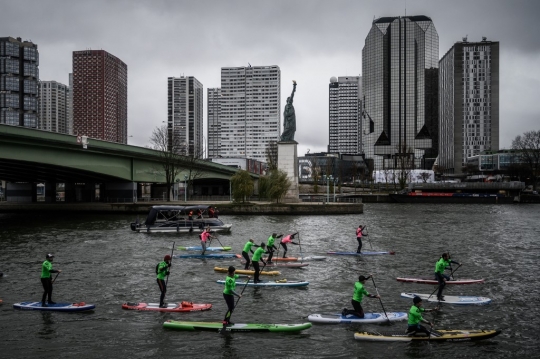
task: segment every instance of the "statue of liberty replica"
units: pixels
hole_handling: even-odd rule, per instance
[[[293,88],[291,96],[287,98],[287,103],[284,110],[284,128],[283,132],[281,136],[281,141],[294,141],[294,137],[296,129],[296,121],[295,110],[293,104],[293,100],[296,88],[296,81],[293,80]]]

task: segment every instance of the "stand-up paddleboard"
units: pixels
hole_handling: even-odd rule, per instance
[[[412,278],[398,277],[396,281],[424,284],[438,285],[438,281],[431,278]],[[456,285],[473,284],[484,283],[484,279],[461,279],[457,280],[450,280],[446,281],[446,285]]]
[[[283,279],[279,280],[272,281],[264,280],[257,283],[250,281],[247,283],[247,286],[254,287],[299,287],[306,286],[310,283],[306,281],[292,280]],[[236,285],[238,286],[242,286],[246,285],[245,281],[238,282],[237,280]],[[217,283],[221,284],[225,284],[225,280],[218,280]]]
[[[468,296],[458,296],[444,295],[443,297],[444,301],[439,301],[435,295],[424,294],[414,293],[401,293],[401,297],[413,299],[416,296],[420,297],[421,299],[425,301],[437,303],[441,303],[455,305],[485,305],[491,303],[491,299],[486,297]]]
[[[393,255],[396,253],[393,251],[364,251],[360,253],[354,252],[342,252],[330,251],[326,254],[339,255],[362,256],[373,255]]]
[[[144,311],[174,312],[184,312],[203,311],[211,309],[212,304],[201,304],[184,301],[180,303],[168,303],[166,308],[160,308],[158,303],[143,303],[131,302],[123,303],[122,306],[123,309]]]
[[[281,268],[300,268],[305,267],[309,265],[309,263],[290,262],[274,263],[268,263],[267,261],[266,267]],[[245,264],[245,261],[242,261],[243,264]]]
[[[222,247],[208,247],[207,246],[206,251],[228,251],[232,249],[233,248],[229,246],[226,246]],[[202,246],[180,246],[176,248],[179,250],[195,250],[202,251]]]
[[[299,258],[295,257],[290,257],[282,258],[274,257],[273,256],[272,261],[281,262],[295,262],[300,260]],[[265,261],[267,261],[267,258],[264,258]]]
[[[501,333],[501,330],[437,330],[435,334],[429,336],[422,333],[415,336],[410,336],[404,333],[405,330],[399,331],[358,332],[354,334],[354,338],[358,340],[375,341],[389,342],[390,341],[402,341],[406,342],[413,341],[453,341],[457,342],[466,341],[473,341],[487,339],[494,337]]]
[[[406,320],[408,317],[407,313],[403,312],[387,312],[388,317],[383,313],[365,313],[364,318],[360,318],[351,314],[346,315],[338,314],[312,314],[308,316],[308,321],[316,323],[334,324],[345,323],[382,323],[390,321],[395,321]]]
[[[199,254],[192,254],[174,255],[173,258],[188,258],[207,259],[213,259],[234,258],[241,258],[241,255],[237,254],[227,253],[217,253],[215,254],[203,254],[205,255]]]
[[[253,270],[236,269],[235,274],[240,274],[253,275],[255,271]],[[276,276],[282,274],[278,271],[261,271],[260,273],[261,275],[265,275]],[[224,273],[228,272],[228,268],[214,267],[214,271],[218,272],[222,272]]]
[[[63,303],[49,304],[45,307],[43,307],[41,302],[21,302],[13,304],[13,308],[17,309],[26,310],[54,311],[71,312],[76,312],[92,310],[95,308],[95,304],[86,304],[85,302],[75,303]]]
[[[249,332],[253,331],[262,332],[298,332],[309,328],[313,325],[307,321],[307,323],[295,324],[242,324],[236,323],[225,328],[225,332]],[[181,330],[194,331],[198,330],[203,331],[207,331],[220,332],[223,328],[222,322],[197,322],[179,321],[169,320],[163,323],[163,327],[168,329]]]
[[[298,261],[319,261],[326,260],[326,256],[306,256],[302,257],[298,257]]]

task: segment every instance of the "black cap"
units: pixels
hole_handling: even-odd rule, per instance
[[[54,257],[54,255],[49,253],[49,254],[46,255],[46,259],[49,259]]]
[[[229,272],[234,272],[236,270],[234,266],[229,266],[228,271]]]
[[[358,279],[359,279],[360,282],[367,280],[367,278],[365,276],[361,275],[360,275]]]
[[[422,303],[422,299],[420,297],[416,296],[413,298],[413,303],[416,304],[420,303],[421,301]]]

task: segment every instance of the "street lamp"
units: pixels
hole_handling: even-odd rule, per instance
[[[332,181],[333,181],[333,179],[332,175],[326,177],[327,183],[327,204],[329,201],[329,182]]]
[[[338,178],[335,178],[334,181],[334,187],[333,185],[334,193],[334,197],[333,202],[336,202],[335,188],[337,183],[338,183]]]
[[[187,182],[188,176],[186,175],[184,175],[185,184],[184,186],[185,202],[187,202]]]

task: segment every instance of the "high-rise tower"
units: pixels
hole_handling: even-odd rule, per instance
[[[362,82],[363,96],[362,141],[366,158],[373,160],[375,170],[391,168],[401,168],[405,162],[409,168],[430,168],[437,155],[438,143],[438,71],[439,37],[432,21],[428,16],[385,17],[374,20],[362,52]]]
[[[198,158],[204,157],[203,131],[203,86],[194,76],[182,76],[177,78],[173,77],[168,77],[168,130],[169,148],[177,148],[180,152],[180,154],[194,156]]]
[[[440,147],[438,164],[449,174],[462,174],[462,168],[467,162],[467,157],[478,155],[483,151],[490,150],[495,151],[499,150],[499,42],[489,41],[485,38],[480,42],[468,42],[465,37],[462,42],[455,43],[439,62],[440,129]]]
[[[77,135],[85,135],[92,138],[127,144],[127,65],[115,56],[103,50],[73,51],[73,133]]]
[[[3,37],[0,40],[0,123],[5,124],[34,128],[38,128],[38,92],[39,72],[38,68],[39,62],[39,55],[36,44],[28,41],[22,41],[21,38]]]
[[[207,88],[207,140],[208,146],[207,150],[208,158],[217,158],[220,156],[221,138],[220,136],[221,132],[221,126],[220,122],[221,108],[220,102],[221,94],[221,88]]]
[[[333,77],[330,79],[329,90],[329,139],[328,152],[332,153],[353,154],[360,154],[362,151],[361,136],[361,76],[344,76],[339,78]]]
[[[39,98],[40,102],[39,115],[39,129],[66,134],[69,134],[70,126],[71,102],[71,92],[69,87],[55,81],[43,81],[39,83]]]

